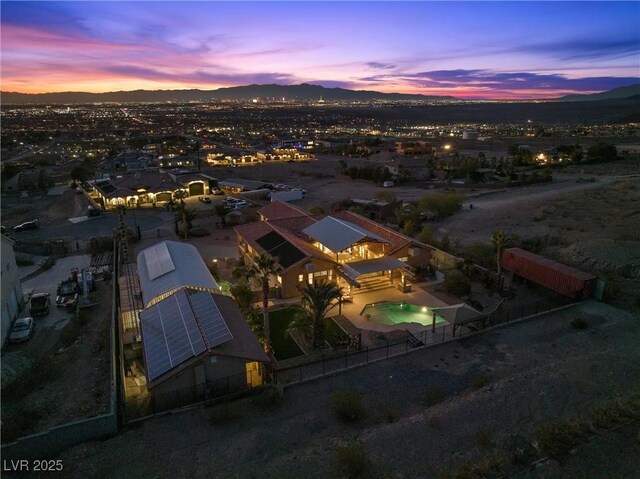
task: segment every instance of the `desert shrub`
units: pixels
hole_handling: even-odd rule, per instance
[[[444,286],[446,291],[451,294],[455,296],[460,297],[468,295],[471,291],[471,283],[470,279],[466,277],[463,273],[458,271],[454,271],[447,276],[445,280]]]
[[[437,218],[444,218],[452,215],[461,209],[462,205],[463,196],[456,193],[436,193],[434,194],[426,195],[421,198],[418,203],[418,206],[421,211],[429,211],[435,214]]]
[[[255,397],[254,402],[260,409],[264,410],[268,410],[273,409],[281,405],[284,397],[284,391],[282,385],[272,384],[267,385],[259,395]]]
[[[352,423],[360,421],[364,417],[365,413],[361,395],[358,391],[352,390],[344,390],[335,393],[332,398],[333,411],[340,420],[346,423]]]
[[[614,401],[601,405],[594,408],[589,412],[589,416],[594,426],[603,429],[607,429],[634,417],[634,410],[630,405],[622,401]]]
[[[194,237],[200,237],[209,236],[210,232],[205,228],[201,227],[195,227],[189,230],[189,236]]]
[[[552,455],[561,455],[567,453],[585,439],[588,433],[589,429],[588,425],[584,423],[574,420],[569,421],[555,421],[549,424],[538,427],[534,432],[534,437],[538,444],[538,446],[544,453]]]
[[[476,264],[486,268],[492,268],[495,266],[496,256],[493,246],[482,242],[475,242],[463,250],[462,256],[470,260]]]
[[[423,395],[422,401],[425,406],[430,407],[435,405],[443,401],[445,397],[444,391],[440,387],[436,386],[431,387],[427,388]]]
[[[431,243],[433,240],[433,235],[432,231],[428,226],[424,226],[420,232],[418,236],[419,241],[423,243]]]
[[[241,417],[242,411],[238,403],[226,403],[212,407],[209,413],[209,419],[211,424],[217,425],[226,423],[231,422]]]
[[[571,324],[575,329],[580,330],[584,330],[588,328],[588,324],[583,318],[579,317],[572,319]]]
[[[471,379],[471,386],[475,389],[480,389],[486,386],[490,383],[490,379],[488,375],[485,373],[480,372],[480,373],[475,374]]]
[[[342,476],[351,479],[362,477],[365,477],[370,465],[370,461],[366,452],[362,446],[358,444],[350,445],[340,446],[336,449],[335,458],[337,472]]]
[[[399,413],[398,409],[395,405],[391,404],[384,406],[382,413],[385,421],[389,423],[393,423],[394,422],[398,419],[400,414]]]

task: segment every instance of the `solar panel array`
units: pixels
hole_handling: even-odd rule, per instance
[[[156,378],[189,359],[205,351],[206,347],[192,310],[185,290],[182,290],[140,313],[148,379],[152,380]]]
[[[231,340],[233,337],[212,295],[208,292],[198,292],[190,296],[185,288],[140,313],[143,341],[148,379],[152,381],[191,358],[197,356],[207,350]]]
[[[162,242],[144,251],[146,265],[149,276],[152,280],[169,272],[175,270],[175,266],[173,262],[166,243]]]
[[[278,233],[273,231],[255,240],[259,245],[273,257],[277,257],[278,261],[283,268],[287,268],[306,257],[305,254]]]
[[[212,295],[208,292],[200,292],[191,294],[190,299],[196,318],[200,325],[207,345],[212,348],[231,340],[233,337]]]

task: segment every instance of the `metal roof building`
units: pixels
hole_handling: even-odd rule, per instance
[[[144,305],[147,308],[167,297],[179,289],[186,288],[203,291],[219,292],[219,288],[199,253],[195,247],[188,244],[171,241],[164,241],[141,251],[137,257],[138,272]]]
[[[389,243],[385,239],[349,221],[328,216],[306,228],[302,232],[329,249],[336,253],[340,252],[354,245],[363,241]]]

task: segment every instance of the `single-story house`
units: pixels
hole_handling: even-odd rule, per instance
[[[203,259],[193,245],[170,241],[164,241],[141,251],[137,257],[137,267],[144,308],[139,314],[146,386],[156,411],[162,410],[258,386],[263,383],[263,364],[269,362],[269,358],[232,298],[221,294]]]

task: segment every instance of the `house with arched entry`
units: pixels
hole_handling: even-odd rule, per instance
[[[211,188],[217,185],[217,180],[210,176],[189,170],[179,170],[171,171],[157,170],[118,175],[114,178],[109,178],[97,180],[92,183],[100,201],[105,208],[113,208],[119,205],[125,205],[129,207],[135,207],[144,204],[160,203],[170,201],[178,191],[182,191],[188,196],[197,196],[210,194]]]

